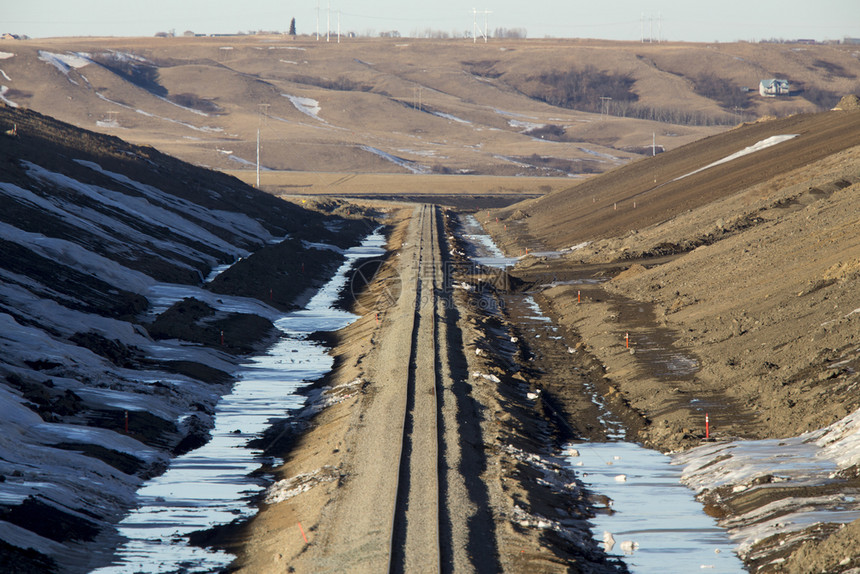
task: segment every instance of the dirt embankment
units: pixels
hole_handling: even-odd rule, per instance
[[[860,275],[860,238],[856,218],[860,203],[860,147],[850,147],[725,194],[716,201],[706,201],[669,219],[599,240],[557,257],[526,257],[514,272],[537,292],[535,297],[558,324],[581,337],[583,346],[603,367],[606,377],[644,422],[637,439],[660,450],[685,449],[700,444],[705,437],[705,414],[709,415],[711,439],[791,437],[835,422],[858,408],[857,386],[860,381],[860,294],[855,285]],[[839,572],[847,548],[856,543],[856,523],[847,528],[810,532],[811,541],[786,548],[774,547],[766,557],[749,566],[769,571],[808,572],[819,567]],[[724,500],[712,510],[724,518],[741,511],[739,505],[764,504],[770,498],[748,499]],[[517,226],[508,224],[508,242],[525,247],[534,239],[528,234],[517,236]],[[857,488],[850,469],[843,471],[845,493]],[[770,559],[791,556],[786,563],[767,564]]]
[[[558,284],[541,292],[558,321],[577,330],[593,353],[609,366],[610,376],[622,380],[633,405],[656,423],[645,437],[661,448],[675,448],[693,443],[678,440],[679,432],[695,440],[703,431],[702,400],[730,404],[725,417],[718,412],[711,419],[714,430],[724,436],[756,438],[794,435],[827,425],[857,408],[855,393],[856,342],[860,334],[860,297],[853,285],[860,273],[860,238],[855,229],[860,177],[860,149],[856,148],[694,211],[674,220],[583,249],[559,259],[528,258],[520,267],[523,276],[539,282],[579,275],[580,283]],[[626,258],[650,254],[661,244],[679,245],[708,233],[713,241],[680,256],[661,260],[645,257],[639,265]],[[656,338],[671,357],[655,357],[650,347]],[[586,264],[613,258],[619,262],[612,265]],[[671,431],[658,430],[669,419]],[[654,374],[662,360],[665,372]],[[630,269],[616,276],[612,269]]]

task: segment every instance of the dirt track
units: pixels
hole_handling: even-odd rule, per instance
[[[591,539],[585,521],[593,505],[573,474],[563,469],[549,450],[555,438],[570,435],[546,405],[528,394],[541,387],[539,369],[523,370],[524,350],[509,343],[515,330],[504,315],[488,311],[499,303],[492,291],[452,288],[467,276],[457,269],[451,277],[440,272],[453,269],[446,250],[432,249],[418,236],[420,216],[416,213],[397,226],[388,245],[393,250],[355,306],[364,316],[337,335],[337,365],[330,378],[320,383],[321,397],[330,405],[314,417],[311,428],[288,448],[286,463],[276,471],[282,481],[269,491],[285,493],[280,500],[272,498],[233,544],[240,557],[236,566],[243,572],[282,572],[286,566],[297,571],[379,571],[388,569],[392,516],[398,516],[394,496],[405,402],[414,401],[404,456],[411,460],[400,468],[409,477],[405,506],[411,514],[434,489],[420,482],[438,476],[439,521],[405,515],[405,530],[395,517],[394,560],[389,571],[416,571],[415,564],[428,565],[427,557],[413,553],[410,538],[417,540],[422,552],[438,552],[441,571],[474,572],[564,572],[581,567],[594,572],[618,571]],[[429,405],[419,406],[431,392],[406,393],[411,383],[417,390],[427,376],[430,386],[435,382],[438,405],[439,472],[409,469],[429,461],[431,447],[419,445],[422,417],[433,412]],[[410,529],[417,523],[421,528],[438,524],[438,546]],[[451,234],[452,219],[439,217],[436,238]],[[430,267],[413,265],[422,247]]]

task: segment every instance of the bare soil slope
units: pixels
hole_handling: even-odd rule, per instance
[[[860,114],[835,111],[821,114],[803,114],[776,120],[747,124],[727,132],[704,139],[645,161],[636,162],[568,189],[552,193],[538,200],[514,206],[497,214],[515,237],[532,249],[563,249],[586,241],[619,236],[631,231],[669,220],[687,211],[773,179],[787,172],[860,144]],[[708,166],[769,138],[787,135],[798,136],[714,167]],[[498,236],[505,243],[504,228]]]
[[[582,338],[586,351],[604,365],[604,377],[640,418],[639,440],[659,449],[672,450],[698,446],[705,437],[705,412],[710,414],[710,438],[782,438],[825,427],[857,410],[858,352],[860,295],[855,285],[860,272],[860,238],[856,215],[860,206],[860,143],[856,135],[859,112],[833,111],[747,126],[618,170],[581,186],[508,209],[509,218],[486,222],[513,251],[536,245],[557,246],[592,241],[585,246],[559,254],[524,257],[515,272],[537,290],[542,304],[564,328]],[[856,566],[857,556],[844,549],[856,544],[856,523],[843,530],[830,526],[808,530],[803,536],[789,540],[776,536],[760,542],[746,558],[748,566],[762,572],[809,572],[814,567],[837,573]],[[857,466],[841,469],[822,485],[792,492],[791,484],[707,494],[713,513],[729,523],[739,515],[774,502],[788,496],[814,497],[835,491],[851,497],[857,490]],[[663,186],[648,188],[647,173],[663,169],[674,179],[768,137],[788,134],[799,136]],[[593,204],[587,190],[604,193]]]

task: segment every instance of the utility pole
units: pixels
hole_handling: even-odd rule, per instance
[[[258,190],[260,187],[260,172],[261,168],[260,166],[261,144],[261,129],[263,121],[263,117],[267,115],[270,104],[266,103],[261,103],[259,106],[259,120],[256,143],[256,186]]]
[[[413,89],[413,109],[417,109],[418,111],[422,111],[422,94],[423,86],[414,86]]]
[[[330,0],[329,1],[327,5],[327,20],[326,29],[327,27],[326,34],[326,41],[330,43],[330,14],[331,10],[330,5]]]
[[[340,43],[341,33],[341,27],[340,23],[341,11],[342,10],[338,9],[337,18],[337,41],[338,45]]]
[[[320,11],[319,0],[317,0],[316,13],[316,40],[319,41],[320,37],[319,27],[320,17]]]

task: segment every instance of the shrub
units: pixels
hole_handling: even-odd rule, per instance
[[[698,94],[710,99],[717,101],[721,106],[727,109],[733,109],[735,108],[744,109],[750,106],[750,97],[739,88],[729,81],[712,75],[702,74],[692,80],[694,89]]]
[[[638,95],[631,90],[636,80],[628,74],[616,74],[598,70],[592,66],[587,66],[581,70],[553,71],[531,77],[530,80],[536,81],[542,86],[531,96],[553,105],[577,110],[596,112],[601,112],[602,98],[611,98],[613,104],[625,102],[630,103],[638,100]]]
[[[567,131],[563,127],[558,125],[549,124],[547,125],[528,130],[523,134],[536,138],[554,141],[561,141]]]
[[[159,72],[157,67],[151,63],[126,57],[122,57],[113,53],[102,53],[93,55],[90,59],[95,62],[132,83],[154,94],[162,97],[167,95],[167,90],[159,84]]]

